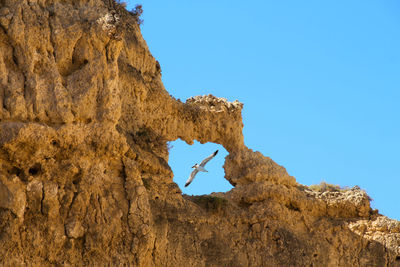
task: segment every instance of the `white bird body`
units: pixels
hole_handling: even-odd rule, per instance
[[[203,166],[197,164],[191,168],[194,168],[198,171],[204,172],[208,172]]]
[[[211,159],[217,155],[218,151],[217,149],[215,152],[208,157],[203,160],[200,164],[200,165],[196,163],[196,164],[191,167],[195,169],[193,170],[185,184],[185,188],[186,187],[192,182],[196,175],[199,171],[202,172],[208,172],[204,167]]]

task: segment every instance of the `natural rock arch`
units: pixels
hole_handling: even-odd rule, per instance
[[[368,196],[357,188],[343,192],[315,192],[298,184],[283,168],[258,152],[254,152],[243,144],[241,104],[209,95],[190,98],[184,103],[171,97],[162,85],[160,66],[148,50],[135,17],[112,0],[73,1],[69,0],[1,1],[0,12],[0,109],[0,264],[12,266],[33,265],[92,265],[179,266],[259,266],[263,264],[308,266],[389,265],[398,260],[399,223],[370,210]],[[221,210],[208,210],[182,197],[181,191],[172,179],[172,172],[168,164],[167,142],[178,138],[190,144],[195,140],[221,144],[229,153],[224,166],[226,177],[235,188],[219,197],[227,200]]]

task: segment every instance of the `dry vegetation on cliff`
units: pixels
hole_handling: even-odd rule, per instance
[[[160,66],[150,53],[141,35],[137,17],[124,9],[114,1],[106,0],[75,1],[69,0],[37,0],[0,1],[0,148],[0,266],[51,266],[55,265],[76,266],[130,265],[136,266],[393,266],[399,263],[400,228],[398,222],[372,212],[367,194],[358,188],[346,190],[314,190],[301,187],[284,169],[269,158],[246,147],[243,141],[242,104],[209,95],[190,98],[184,104],[171,97],[162,85]],[[229,153],[224,166],[226,179],[235,187],[225,194],[192,197],[182,196],[180,188],[172,181],[173,174],[168,164],[168,142],[179,138],[192,145],[193,141],[221,143]]]

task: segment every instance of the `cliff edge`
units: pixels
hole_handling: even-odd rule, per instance
[[[346,190],[317,191],[299,184],[284,169],[269,158],[246,147],[243,141],[241,111],[244,105],[209,95],[190,98],[184,103],[171,97],[162,85],[160,66],[151,54],[141,35],[136,16],[112,0],[2,0],[0,4],[0,124],[0,265],[5,266],[234,266],[400,266],[400,222],[383,216],[372,210],[367,194],[357,187]],[[211,142],[221,144],[229,153],[225,160],[225,177],[234,187],[231,191],[204,196],[185,197],[173,180],[173,174],[168,164],[167,142],[180,138],[191,145],[196,140],[202,143]]]

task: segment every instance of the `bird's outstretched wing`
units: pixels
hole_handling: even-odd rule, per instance
[[[196,169],[194,169],[190,175],[190,176],[187,181],[186,180],[185,187],[186,187],[192,182],[196,175],[199,171]]]
[[[217,149],[215,152],[208,157],[203,160],[200,164],[200,166],[204,167],[211,159],[217,155],[218,151]]]

